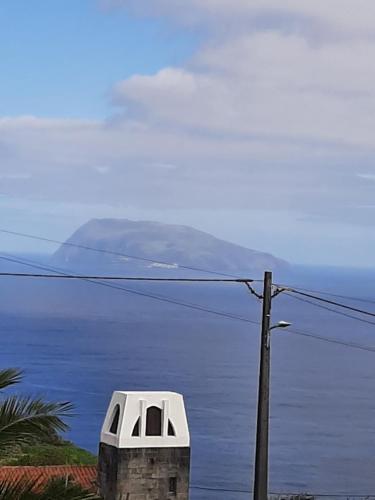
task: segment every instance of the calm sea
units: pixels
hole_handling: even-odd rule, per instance
[[[0,323],[1,335],[0,366],[20,366],[27,372],[19,391],[42,395],[55,400],[71,400],[77,408],[68,438],[96,453],[101,425],[113,390],[169,390],[181,392],[185,398],[192,439],[192,500],[215,499],[229,500],[249,498],[249,493],[211,491],[199,488],[250,491],[253,471],[259,344],[259,326],[86,283],[47,284],[40,281],[17,281],[3,278],[0,288],[2,294]],[[270,489],[274,492],[306,492],[332,494],[375,494],[375,353],[325,342],[276,330],[272,340],[272,384],[270,458]],[[273,320],[289,320],[296,329],[326,337],[375,347],[375,326],[353,320],[281,295],[273,303]],[[241,285],[212,286],[132,285],[127,289],[156,293],[243,316],[255,321],[260,319],[260,303]],[[287,279],[307,286],[366,298],[375,299],[373,284],[374,273],[334,270],[313,270],[305,274],[301,272]],[[350,304],[375,309],[374,304],[346,300]]]

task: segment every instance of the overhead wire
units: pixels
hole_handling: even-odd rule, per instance
[[[180,301],[173,298],[152,293],[144,292],[127,288],[102,281],[85,278],[77,278],[83,281],[114,289],[123,291],[132,294],[149,298],[163,302],[171,303],[177,305],[187,308],[193,309],[228,318],[242,321],[253,324],[259,325],[259,322],[254,321],[247,318],[230,313],[219,311],[193,303]],[[56,269],[35,263],[29,260],[13,258],[4,255],[0,255],[0,259],[5,260],[35,268],[52,272],[56,271]],[[63,274],[68,274],[63,272],[59,270]]]
[[[233,315],[212,310],[198,306],[183,303],[178,301],[161,298],[157,296],[142,292],[131,290],[98,281],[89,280],[81,277],[77,279],[83,279],[88,282],[112,288],[134,294],[168,302],[182,306],[200,310],[209,313],[222,316],[231,319],[235,319],[258,325],[260,323],[251,320]],[[297,330],[287,330],[288,333],[311,338],[317,340],[366,351],[375,352],[375,349],[368,347],[336,340]],[[246,494],[250,493],[250,490],[246,490],[223,488],[216,488],[201,486],[196,486],[192,485],[190,489],[205,491],[211,491],[227,493],[242,493]],[[37,265],[21,261],[20,259],[11,259],[13,262],[16,261],[21,264],[33,267],[48,269],[44,266]],[[345,495],[327,495],[314,495],[316,498],[317,496],[326,497],[345,498]],[[279,493],[276,494],[271,492],[271,494],[280,495]],[[356,497],[360,498],[362,496],[358,495]]]
[[[35,278],[52,279],[88,279],[95,280],[118,281],[155,282],[188,283],[249,283],[253,281],[252,279],[240,279],[200,278],[162,278],[150,277],[128,276],[100,275],[61,274],[48,274],[44,273],[42,274],[30,273],[8,272],[0,272],[0,276],[7,277]]]
[[[237,282],[244,283],[257,298],[262,299],[261,295],[255,292],[248,283],[261,280],[244,279],[239,277],[227,280],[219,279],[213,280],[181,278],[172,279],[139,277],[93,276],[74,275],[63,272],[62,275],[50,276],[55,278],[60,277],[75,279],[79,279],[110,288],[121,290],[128,293],[178,305],[213,314],[219,315],[227,318],[240,320],[255,324],[259,323],[243,317],[230,313],[213,310],[197,304],[178,301],[176,299],[152,293],[148,293],[116,286],[98,281],[101,279],[137,281],[181,281],[179,282],[200,281]],[[369,321],[314,302],[301,297],[297,297],[288,292],[303,294],[296,288],[286,290],[279,289],[276,294],[284,291],[285,294],[295,299],[354,320],[360,321],[375,326],[375,322]],[[8,261],[18,263],[49,272],[55,271],[55,268],[47,267],[35,263],[29,264],[22,260],[3,255],[1,258]],[[303,336],[308,336],[317,340],[326,341],[360,349],[373,351],[365,346],[356,345],[344,343],[340,341],[320,336],[313,337],[313,334],[309,334],[305,332]],[[350,309],[360,313],[368,314],[372,316],[372,313],[324,299],[308,294],[304,294],[314,299]],[[0,232],[4,232],[63,244],[66,243],[53,240],[1,229]],[[106,252],[108,251],[81,246],[83,248],[95,251]],[[2,273],[5,277],[14,273]],[[47,277],[40,275],[35,275],[35,277]],[[26,273],[17,273],[22,274],[26,277]],[[72,246],[77,246],[74,244],[68,244]],[[302,332],[297,333],[302,335]],[[289,329],[292,334],[293,332]]]
[[[176,264],[157,259],[153,259],[124,253],[105,249],[101,249],[86,245],[83,245],[66,241],[62,241],[58,240],[15,231],[7,230],[3,228],[0,228],[0,233],[23,237],[55,244],[82,249],[94,252],[132,259],[146,262],[154,264],[160,264],[168,266],[175,266]],[[221,276],[226,276],[232,278],[240,278],[238,276],[213,270],[209,270],[203,268],[177,264],[178,267],[182,269],[206,273]]]
[[[338,298],[355,301],[372,304],[375,304],[375,300],[363,297],[358,297],[349,295],[341,294],[320,290],[305,288],[298,286],[292,285],[278,284],[274,283],[274,285],[280,288],[293,288],[294,290],[298,290],[307,292],[315,294],[325,295]]]
[[[179,301],[169,297],[148,293],[130,289],[100,281],[91,280],[84,278],[78,278],[83,281],[118,290],[156,300],[169,303],[219,316],[252,324],[259,326],[260,322],[245,317],[230,313],[216,310],[192,303]],[[359,344],[346,342],[308,332],[287,328],[285,332],[321,341],[370,352],[375,352],[375,348]],[[31,267],[48,271],[56,271],[56,269],[38,264],[28,259],[17,259],[2,255],[0,255],[0,259],[2,259]],[[293,297],[299,299],[299,297]]]
[[[1,254],[0,255],[0,259],[5,261],[19,264],[31,267],[35,269],[37,269],[52,272],[50,271],[54,271],[54,269],[50,267],[46,267],[46,266],[26,258],[20,258],[14,257],[3,253]],[[58,270],[58,272],[63,272],[60,270]]]
[[[19,232],[6,229],[0,227],[0,233],[22,237],[66,246],[73,247],[95,252],[123,257],[136,260],[171,266],[176,264],[161,260],[143,257],[105,249],[102,249],[86,245],[39,236],[27,233]],[[335,294],[324,290],[312,290],[296,286],[275,284],[273,284],[279,288],[292,288],[294,292],[303,291],[345,299],[356,301],[360,301],[368,303],[375,304],[375,300],[372,300],[361,297],[357,297],[339,294]],[[178,268],[212,274],[219,276],[224,276],[231,278],[243,279],[241,276],[203,268],[177,264],[178,267]],[[255,282],[259,282],[263,280],[258,279],[251,281]],[[366,312],[363,314],[369,314],[375,316],[375,313],[370,313]],[[245,280],[249,282],[251,280]],[[340,305],[342,308],[344,305]]]
[[[283,333],[301,336],[328,343],[339,345],[345,347],[356,349],[369,352],[375,352],[375,347],[367,346],[355,343],[342,341],[343,340],[335,339],[316,334],[296,329],[290,328],[286,328]]]
[[[72,279],[91,280],[96,281],[100,280],[113,281],[153,282],[186,283],[238,283],[245,284],[250,292],[259,299],[262,299],[262,295],[257,293],[250,284],[256,280],[248,278],[235,279],[213,278],[166,278],[144,277],[137,277],[121,276],[107,275],[109,276],[97,275],[62,274],[40,274],[32,273],[0,272],[0,276],[5,277],[35,278],[60,279]],[[16,263],[22,263],[21,261],[10,258],[11,257],[0,256],[1,259]],[[274,293],[273,298],[282,291],[278,290]]]
[[[157,281],[184,282],[226,282],[249,283],[255,280],[239,278],[226,280],[222,279],[170,279],[141,277],[97,276],[74,275],[65,273],[58,275],[49,275],[22,273],[0,273],[1,276],[17,276],[41,278],[65,278],[76,279],[137,295],[213,314],[258,325],[261,323],[240,316],[207,308],[197,304],[186,303],[167,297],[129,289],[104,282],[99,280]],[[366,311],[309,294],[302,291],[324,294],[346,299],[357,300],[364,302],[373,303],[373,301],[326,292],[309,290],[295,287],[286,291],[286,295],[293,298],[344,316],[356,320],[375,325],[375,323],[316,303],[310,300],[292,295],[292,293],[300,295],[359,313],[375,317],[374,313]],[[342,346],[375,353],[375,347],[366,346],[330,338],[304,331],[287,328],[286,333]],[[1,259],[16,263],[51,272],[53,268],[42,265],[0,255]],[[189,488],[198,490],[243,493],[251,493],[250,490],[205,487],[203,486],[193,485]],[[322,494],[314,494],[315,497],[358,498],[368,498],[372,495]],[[180,268],[224,276],[233,277],[233,275],[186,266],[179,266]],[[155,260],[136,257],[109,251],[104,252],[124,256],[138,260],[144,260],[150,262],[156,262]],[[68,243],[39,237],[33,237],[40,240],[63,244]],[[15,232],[0,230],[2,232],[29,237],[33,236]],[[102,252],[101,250],[79,245],[73,245],[88,250]],[[290,493],[269,493],[273,495],[295,495]],[[168,263],[158,261],[157,262],[167,264]]]
[[[345,493],[347,494],[339,493],[309,493],[283,492],[278,492],[270,491],[269,494],[275,496],[290,497],[294,497],[299,498],[308,496],[314,498],[344,498],[348,499],[355,498],[370,500],[369,499],[375,498],[375,494],[355,494]],[[251,494],[253,491],[249,489],[236,489],[204,486],[196,485],[192,485],[189,489],[197,490],[218,492],[237,493]]]
[[[193,485],[189,487],[189,489],[205,491],[225,492],[230,493],[252,493],[252,491],[251,490],[233,489],[225,488],[200,486],[196,485]]]
[[[318,296],[291,288],[280,288],[281,291],[287,291],[306,297],[313,299],[317,301],[326,303],[355,312],[366,315],[370,316],[375,317],[375,313],[344,304],[331,300],[322,298]]]
[[[285,291],[284,294],[292,298],[301,302],[307,303],[316,307],[323,309],[350,319],[354,320],[374,326],[375,326],[375,322],[349,314],[339,310],[314,302],[311,300],[300,297],[293,295],[292,294]]]
[[[166,278],[144,277],[114,276],[69,274],[71,273],[57,274],[15,273],[16,272],[0,272],[0,276],[7,277],[21,277],[51,279],[74,279],[92,281],[101,281],[99,280],[112,281],[155,282],[190,283],[244,283],[253,295],[255,295],[258,299],[262,299],[262,295],[258,294],[251,286],[252,279],[242,278],[238,279],[218,278]],[[375,322],[369,321],[317,303],[290,294],[295,293],[300,293],[290,289],[279,288],[274,292],[273,297],[283,292],[287,295],[297,300],[308,303],[312,305],[349,318],[370,324],[375,326]],[[326,301],[309,294],[301,294],[312,298],[347,309],[363,314],[369,315],[375,317],[375,314],[364,310],[348,306],[331,301]],[[1,256],[0,258],[11,262],[22,263],[21,261],[9,257]],[[39,268],[50,271],[53,268],[47,268],[39,266]]]
[[[370,500],[375,498],[375,495],[348,494],[336,493],[289,493],[269,492],[269,494],[275,496],[284,497],[283,500],[287,497],[295,497],[296,499],[311,498],[315,500],[319,498],[344,498],[348,500],[356,498],[366,500]]]

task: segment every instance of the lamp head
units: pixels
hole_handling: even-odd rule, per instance
[[[270,327],[270,330],[278,328],[286,328],[292,325],[291,324],[291,323],[284,321],[280,321],[274,325]]]
[[[286,328],[292,325],[291,324],[290,322],[283,321],[279,321],[276,325],[277,328]]]

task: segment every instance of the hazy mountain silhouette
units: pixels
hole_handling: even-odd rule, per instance
[[[134,221],[123,219],[93,219],[82,226],[66,241],[67,245],[62,245],[52,257],[53,265],[74,269],[106,269],[110,271],[114,270],[134,268],[138,270],[162,270],[171,272],[175,269],[181,271],[181,266],[212,270],[225,273],[231,273],[235,274],[256,271],[284,269],[288,267],[288,263],[270,254],[243,247],[217,238],[209,234],[187,226],[166,224],[148,221]],[[82,247],[88,247],[98,249],[103,252],[90,251]],[[142,261],[131,257],[137,257],[148,260]],[[80,248],[69,244],[82,246]]]

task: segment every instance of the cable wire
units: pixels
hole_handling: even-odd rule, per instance
[[[12,277],[54,279],[74,279],[92,281],[97,281],[101,280],[110,281],[162,282],[191,283],[244,283],[252,294],[256,296],[258,299],[262,299],[262,295],[259,294],[248,284],[254,280],[244,278],[239,279],[199,278],[165,278],[143,277],[111,276],[90,275],[68,274],[50,274],[22,273],[0,272],[0,276],[7,277]],[[375,325],[375,322],[367,321],[352,315],[349,315],[328,307],[320,305],[308,300],[293,296],[287,292],[286,295],[310,304],[341,315],[360,321],[364,321],[369,324]],[[373,313],[344,305],[335,302],[317,298],[318,300],[339,306],[360,313],[375,316]],[[284,289],[280,288],[273,294],[273,298],[282,293],[288,290],[292,293],[298,293],[311,297],[315,299],[317,297],[294,291],[293,289]],[[11,262],[22,263],[18,260],[7,257],[0,256],[0,258]]]
[[[225,492],[230,493],[251,493],[253,492],[249,490],[235,489],[223,488],[213,487],[199,486],[197,485],[193,485],[189,487],[189,489],[207,491]]]
[[[132,255],[114,251],[96,248],[91,246],[76,244],[71,242],[58,240],[39,236],[21,232],[13,231],[2,228],[0,228],[0,233],[12,235],[61,245],[66,246],[73,247],[95,252],[113,255],[152,263],[156,263],[164,265],[175,265],[174,263]],[[375,301],[357,297],[342,295],[320,290],[311,290],[295,286],[291,287],[296,294],[299,290],[341,298],[365,302],[375,304]],[[240,276],[202,268],[182,265],[178,264],[178,268],[189,270],[233,278],[242,279]],[[288,285],[275,284],[273,284],[279,288],[289,288]],[[263,280],[256,280],[245,280],[249,282],[260,282]],[[362,311],[364,312],[362,313],[371,315],[375,317],[375,313],[371,313]],[[341,304],[336,304],[342,307],[351,308],[342,304]],[[324,300],[317,297],[313,297],[317,300]]]
[[[356,498],[367,499],[375,498],[375,494],[369,495],[356,494],[328,493],[309,493],[283,492],[279,492],[269,491],[269,495],[277,496],[290,497],[295,497],[299,498],[309,496],[307,497],[320,498],[347,498],[345,499]],[[233,493],[242,493],[251,494],[254,492],[251,490],[237,489],[214,487],[195,485],[193,485],[188,488],[195,490],[210,491]]]
[[[375,352],[375,347],[367,346],[350,342],[347,342],[339,340],[308,332],[288,328],[284,330],[284,333],[289,334],[310,338],[320,341],[328,343],[335,344],[346,347],[360,350],[370,352]]]
[[[184,307],[201,311],[230,319],[253,324],[259,326],[261,322],[230,313],[214,310],[197,304],[179,301],[169,297],[133,290],[100,281],[96,281],[84,278],[78,278],[84,281],[101,286],[102,286],[145,297],[164,302],[170,303]],[[359,344],[346,342],[312,333],[288,328],[283,332],[310,338],[311,338],[316,340],[370,352],[375,352],[375,348]],[[0,255],[0,258],[3,259],[31,267],[48,271],[56,271],[56,269],[38,264],[32,261],[23,259],[18,259],[7,257]],[[306,301],[304,299],[290,295],[292,297],[298,300]],[[324,308],[325,307],[318,304],[313,304]],[[362,320],[366,322],[368,320]]]
[[[94,252],[112,255],[146,262],[151,263],[155,263],[169,266],[173,266],[176,264],[160,260],[137,256],[109,250],[101,249],[85,245],[77,244],[66,241],[62,241],[20,232],[12,231],[0,228],[0,232],[6,234],[23,237],[46,242],[82,249]],[[189,270],[222,276],[226,276],[232,278],[240,278],[238,276],[213,270],[209,270],[201,268],[177,264],[179,268]]]
[[[84,279],[114,281],[160,282],[194,283],[244,283],[248,284],[254,280],[249,279],[240,279],[200,278],[166,278],[144,277],[115,276],[113,275],[101,275],[57,274],[45,274],[26,273],[4,272],[0,272],[0,276],[7,277],[37,278],[58,279]],[[3,260],[7,260],[12,261],[8,257]]]
[[[179,301],[170,297],[159,295],[152,293],[138,291],[115,285],[101,281],[94,280],[86,278],[76,278],[83,281],[101,286],[123,291],[132,294],[149,298],[163,302],[170,303],[184,307],[212,314],[253,324],[259,325],[259,322],[251,320],[247,318],[230,313],[219,311],[193,303]],[[51,272],[57,271],[56,269],[38,264],[25,260],[12,258],[0,255],[0,258],[8,261]],[[62,272],[62,274],[68,274]]]
[[[282,288],[279,290],[284,290],[306,297],[311,298],[315,300],[340,307],[351,311],[370,316],[375,317],[375,313],[371,312],[361,309],[357,308],[331,300],[322,298],[305,292],[299,291],[295,289],[290,288],[282,289]]]
[[[298,297],[287,292],[284,294],[292,298],[301,302],[307,303],[314,306],[334,313],[342,316],[348,318],[368,324],[375,326],[375,322],[361,318],[329,307],[321,304],[316,303],[310,300],[302,298],[303,297]]]
[[[373,300],[366,298],[362,297],[358,297],[342,294],[338,294],[321,290],[310,289],[292,285],[278,284],[275,283],[274,285],[280,288],[292,288],[295,290],[303,291],[308,292],[315,294],[325,295],[338,298],[355,301],[372,304],[375,304],[375,300]]]

